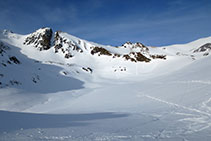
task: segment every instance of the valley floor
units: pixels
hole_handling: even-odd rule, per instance
[[[127,82],[119,84],[119,80],[114,80],[109,83],[103,83],[99,86],[93,87],[76,90],[44,94],[32,94],[21,92],[13,93],[17,90],[3,89],[0,90],[1,101],[0,122],[0,140],[29,140],[94,140],[98,141],[121,140],[135,140],[139,141],[144,140],[169,140],[177,141],[200,140],[207,141],[211,139],[211,85],[210,72],[204,68],[210,68],[206,61],[200,62],[196,65],[192,65],[170,74],[147,80],[132,82]],[[198,69],[198,64],[202,66]],[[201,72],[197,75],[192,75]],[[16,99],[20,96],[19,100]]]

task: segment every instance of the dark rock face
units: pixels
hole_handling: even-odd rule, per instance
[[[139,52],[130,52],[132,53],[123,55],[123,59],[124,58],[127,60],[129,60],[133,62],[149,62],[152,60],[148,58]]]
[[[139,42],[138,41],[135,45],[138,47],[146,48],[144,47],[147,47],[143,44]]]
[[[32,45],[37,48],[41,51],[44,50],[48,50],[50,48],[51,44],[52,32],[53,34],[52,29],[48,28],[42,28],[44,29],[39,29],[39,30],[33,33],[26,38],[24,44],[27,45]]]
[[[144,45],[141,43],[137,42],[137,44],[136,42],[133,48],[140,48],[140,51],[143,52],[149,52],[149,48]]]
[[[65,38],[60,36],[59,33],[59,32],[58,30],[55,34],[54,39],[54,45],[55,53],[58,53],[60,49],[61,51],[64,55],[64,57],[68,59],[69,58],[73,57],[72,52],[76,51],[77,52],[81,53],[84,51],[78,46],[77,45],[77,44]]]
[[[151,55],[149,56],[153,59],[162,59],[166,60],[166,55]]]
[[[14,80],[10,80],[9,83],[12,85],[22,85],[22,83],[18,81]]]
[[[198,52],[202,52],[209,51],[211,50],[211,43],[207,43],[203,45],[202,46],[195,50],[194,49],[194,53]]]
[[[20,64],[20,61],[14,56],[13,56],[9,58],[10,60],[11,61],[16,64]],[[11,63],[10,62],[10,64],[11,64]]]
[[[135,55],[136,60],[142,62],[150,62],[152,60],[148,58],[144,56],[144,55],[139,52],[138,51]]]
[[[122,44],[122,47],[126,48],[129,44],[129,46],[133,45],[133,43],[128,41],[129,42],[124,42],[126,43]]]
[[[143,51],[149,51],[149,49],[143,44],[139,42],[134,43],[130,42],[127,42],[125,43],[121,46],[127,48],[125,47],[130,46],[131,49],[138,48],[139,48]]]
[[[120,47],[129,48],[131,51],[131,53],[136,52],[140,52],[142,54],[149,54],[149,48],[143,44],[139,42],[133,43],[131,42],[127,42],[125,43]],[[131,61],[135,62],[136,58],[135,60],[133,59],[128,59],[130,55],[129,53],[128,56],[125,56],[127,55],[123,56],[128,60],[132,60]],[[138,56],[140,56],[139,54]]]
[[[50,48],[51,44],[52,30],[50,29],[51,30],[46,30],[45,34],[42,36],[42,41],[41,39],[40,43],[43,47],[44,50],[46,50]]]
[[[90,67],[84,68],[86,67],[82,67],[82,68],[84,71],[92,73],[93,71]]]
[[[133,58],[131,57],[127,54],[126,54],[122,56],[124,57],[122,58],[126,58],[124,59],[129,60],[133,62],[138,62]]]
[[[65,58],[68,58],[66,59],[73,57],[70,53],[66,53],[68,54],[65,54]]]
[[[12,65],[13,63],[16,64],[21,64],[21,62],[17,59],[18,58],[14,56],[9,53],[10,47],[9,47],[2,42],[0,42],[0,65],[5,66],[3,67],[7,67],[7,65]]]
[[[0,43],[0,54],[2,57],[4,52],[5,54],[6,50],[7,50],[11,49],[7,46],[3,44],[5,43],[1,42]]]
[[[99,53],[99,57],[101,55],[106,55],[111,56],[112,54],[107,50],[101,47],[94,47],[91,51],[92,56],[93,55],[97,53]]]

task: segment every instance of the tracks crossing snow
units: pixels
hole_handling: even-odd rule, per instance
[[[145,97],[159,102],[164,103],[168,105],[180,108],[194,112],[200,113],[200,114],[211,117],[211,114],[207,112],[202,111],[197,109],[188,107],[174,103],[163,100],[149,95],[137,95],[137,97]]]
[[[171,102],[155,97],[149,95],[141,94],[140,94],[136,96],[140,98],[143,97],[148,98],[152,100],[166,104],[170,106],[175,107],[179,109],[187,110],[188,111],[192,113],[190,114],[184,113],[184,114],[180,112],[179,114],[185,116],[187,116],[180,119],[177,121],[184,122],[188,123],[186,132],[184,132],[188,134],[201,131],[210,127],[211,127],[211,113],[207,111],[206,112],[198,109],[185,106],[181,105]],[[211,102],[211,98],[202,103],[202,107],[203,105],[206,109],[208,103]],[[178,112],[174,112],[174,114],[178,114]]]

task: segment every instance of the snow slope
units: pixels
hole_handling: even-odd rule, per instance
[[[57,32],[53,33],[51,28],[43,28],[27,35],[21,35],[6,31],[2,31],[0,35],[0,127],[0,140],[116,140],[173,140],[178,141],[191,140],[210,140],[211,122],[211,78],[210,49],[211,37],[203,38],[184,45],[175,45],[163,47],[147,47],[140,43],[133,43],[127,42],[121,46],[116,47],[101,45],[78,38],[63,32]]]

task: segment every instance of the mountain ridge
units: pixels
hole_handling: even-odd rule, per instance
[[[159,72],[159,76],[163,74],[164,66],[170,64],[172,67],[172,71],[179,69],[173,66],[172,66],[175,60],[184,60],[184,66],[204,57],[209,56],[210,50],[211,37],[201,39],[185,45],[175,45],[167,47],[154,47],[146,46],[139,42],[135,43],[127,42],[118,47],[106,46],[87,41],[60,31],[53,32],[53,31],[50,27],[39,29],[32,33],[25,35],[18,34],[5,30],[1,32],[0,38],[1,48],[0,46],[1,58],[1,67],[5,68],[13,63],[22,66],[22,61],[13,53],[11,54],[6,52],[12,52],[13,48],[19,48],[20,52],[17,56],[25,55],[30,58],[41,63],[53,65],[61,67],[60,75],[76,78],[85,81],[95,80],[94,78],[102,79],[121,78],[131,79],[137,75],[143,76],[146,71],[149,75],[156,76],[152,73]],[[31,78],[30,78],[33,83],[37,83],[40,81],[37,74]],[[190,44],[196,44],[201,46],[193,46]],[[1,81],[1,86],[3,86],[4,81]],[[5,82],[6,87],[10,82]],[[21,80],[19,84],[23,84],[23,80]],[[14,78],[14,81],[19,81]],[[141,70],[138,68],[145,68]],[[5,75],[2,72],[1,75]],[[13,81],[12,77],[10,81]]]

